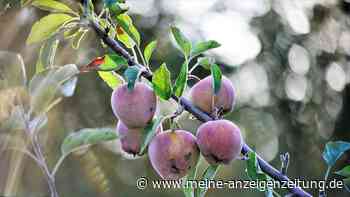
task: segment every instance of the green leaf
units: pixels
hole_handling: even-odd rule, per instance
[[[193,49],[192,48],[191,56],[193,57],[201,54],[202,53],[207,51],[208,50],[220,47],[221,46],[217,41],[211,40],[209,41],[201,42],[195,45]]]
[[[157,41],[153,41],[149,43],[146,47],[144,51],[144,55],[147,65],[149,65],[149,61],[151,57],[153,52],[155,49],[157,45]]]
[[[116,19],[118,24],[127,34],[135,43],[136,45],[140,46],[141,38],[139,33],[135,26],[134,26],[131,17],[126,14],[121,14],[116,17]],[[117,33],[118,35],[118,30]]]
[[[132,91],[136,82],[136,81],[139,77],[141,73],[141,70],[136,66],[131,66],[129,67],[125,70],[124,75],[127,80],[127,84],[129,92],[130,91]]]
[[[350,144],[349,142],[339,141],[332,142],[334,141],[330,142],[328,142],[325,147],[325,149],[323,153],[323,158],[326,162],[328,166],[333,166],[336,162],[341,156],[344,152],[350,149]]]
[[[207,57],[199,57],[197,60],[197,64],[201,65],[204,68],[208,70],[212,69],[211,68],[211,65],[214,64],[215,60],[213,58]]]
[[[144,132],[143,133],[141,142],[140,153],[138,154],[142,155],[145,153],[149,144],[153,138],[157,133],[157,131],[161,126],[162,120],[163,122],[164,117],[161,116],[156,118],[144,128]]]
[[[68,13],[76,14],[73,10],[63,3],[57,1],[51,0],[34,0],[32,4],[34,6],[47,11],[61,12]]]
[[[217,95],[219,93],[221,86],[221,84],[222,74],[219,66],[215,64],[214,63],[211,67],[211,73],[213,78],[213,82],[212,86],[214,94]]]
[[[115,89],[124,83],[124,82],[123,78],[119,75],[112,71],[107,72],[105,71],[98,71],[98,75],[107,83],[107,85],[113,89]]]
[[[334,173],[344,177],[350,177],[350,165],[347,166],[342,169],[342,170],[336,172]]]
[[[256,153],[254,152],[250,152],[248,153],[247,168],[247,173],[249,177],[253,180],[259,179],[258,178],[258,174],[260,170],[259,166],[258,165],[256,157]]]
[[[249,180],[260,181],[265,181],[270,180],[270,177],[263,172],[262,171],[259,166],[257,160],[256,153],[254,152],[249,152],[248,155],[248,159],[246,163],[247,165],[247,169],[246,169],[248,176],[251,179]],[[273,188],[267,187],[263,188],[256,188],[260,191],[265,191],[266,196],[267,195],[270,195],[271,192],[273,192]]]
[[[115,71],[120,69],[124,66],[127,66],[128,64],[127,60],[121,56],[120,56],[116,54],[107,54],[102,57],[98,57],[93,60],[88,64],[80,67],[80,70],[84,72],[93,71],[91,70],[104,71]]]
[[[87,33],[89,31],[85,30],[79,30],[75,35],[72,42],[72,46],[74,49],[78,49],[80,46],[80,44],[83,39]]]
[[[56,53],[58,47],[59,41],[57,38],[53,37],[49,39],[44,43],[40,49],[39,56],[36,65],[36,74],[45,70],[45,68],[52,67],[54,64],[54,60]]]
[[[112,14],[112,16],[119,15],[124,13],[128,11],[129,10],[129,6],[125,3],[115,3],[108,6],[108,7],[110,10]]]
[[[183,64],[178,77],[177,78],[175,82],[174,91],[173,90],[174,94],[178,97],[181,97],[186,87],[188,78],[188,64],[186,60]]]
[[[173,26],[171,26],[171,31],[174,38],[177,43],[181,49],[185,57],[188,58],[190,56],[192,45],[191,43],[185,36],[177,27]]]
[[[116,31],[117,35],[117,39],[125,45],[126,47],[131,49],[132,48],[135,46],[135,43],[128,35],[120,26],[117,26]]]
[[[102,71],[106,71],[119,70],[121,67],[129,65],[126,59],[119,55],[115,54],[108,54],[104,56],[104,60],[103,64],[101,64],[98,68],[98,70]]]
[[[205,171],[203,175],[201,180],[213,180],[220,166],[221,165],[210,165]],[[195,192],[196,196],[197,197],[204,197],[206,192],[208,188],[198,187]]]
[[[165,100],[167,100],[171,97],[172,91],[171,78],[170,73],[165,63],[163,63],[154,73],[152,79],[153,88],[156,94],[161,98]]]
[[[194,181],[196,179],[197,173],[197,169],[199,164],[199,160],[196,165],[191,169],[190,170],[186,176],[185,179],[185,184],[188,181]],[[183,187],[183,190],[185,197],[194,197],[194,188],[192,187]],[[186,186],[188,186],[187,184]]]
[[[53,35],[55,33],[56,33],[61,26],[68,21],[73,19],[73,17],[69,15],[65,14],[51,14],[42,18],[37,22],[34,24],[29,35],[27,39],[27,44],[31,44],[33,43],[40,42],[47,39]]]
[[[125,31],[129,34],[128,32],[130,31],[131,35],[132,34],[131,38],[135,41],[138,46],[140,46],[141,42],[141,37],[138,31],[135,26],[131,24],[129,28],[129,31],[127,30]]]
[[[248,175],[251,180],[267,180],[267,178],[268,178],[266,174],[262,172],[259,166],[257,161],[256,154],[255,152],[249,152],[248,155],[248,159],[246,163],[247,165],[247,173]]]
[[[84,146],[97,144],[103,142],[117,139],[118,137],[115,131],[115,129],[111,128],[85,128],[87,129],[82,129],[67,136],[64,140],[61,146],[61,151],[63,155],[66,155],[78,148]]]
[[[31,111],[40,113],[47,109],[47,108],[51,103],[54,99],[56,95],[60,94],[62,95],[69,94],[70,91],[66,89],[72,89],[73,84],[75,89],[76,80],[74,84],[73,83],[69,81],[79,73],[77,66],[73,64],[69,64],[61,67],[57,67],[45,70],[35,75],[32,79],[29,84],[30,102]],[[70,82],[69,87],[63,87],[69,83]],[[67,92],[61,92],[62,90]]]

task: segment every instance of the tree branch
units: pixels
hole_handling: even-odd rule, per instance
[[[134,59],[117,41],[109,37],[106,31],[104,31],[96,21],[90,20],[90,25],[94,30],[99,38],[101,38],[107,46],[108,46],[116,53],[122,56],[127,59],[129,66],[137,65],[142,66],[137,63]],[[198,108],[193,105],[189,100],[183,97],[179,98],[172,94],[172,98],[180,103],[184,108],[186,110],[195,116],[199,120],[204,122],[214,120],[214,118],[202,111]],[[275,180],[282,182],[291,181],[287,176],[282,174],[281,172],[272,166],[257,154],[257,160],[262,171],[269,175],[269,176]],[[301,188],[296,186],[297,185],[291,184],[294,186],[288,189],[288,190],[298,196],[312,196],[305,191]],[[241,153],[246,154],[254,151],[246,144],[244,144]],[[142,76],[151,81],[152,79],[152,72],[142,72]]]

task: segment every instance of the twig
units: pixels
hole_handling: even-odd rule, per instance
[[[100,27],[98,23],[90,19],[90,25],[94,30],[99,38],[101,38],[107,46],[108,46],[116,53],[122,56],[127,59],[129,66],[137,65],[132,56],[115,40],[109,37],[104,30]],[[183,97],[179,98],[172,94],[172,98],[180,103],[184,108],[186,110],[195,116],[199,120],[204,122],[214,120],[214,118],[199,109],[193,105],[190,101]],[[261,170],[267,174],[275,180],[286,182],[284,181],[290,181],[288,177],[284,175],[278,170],[276,169],[258,155],[257,154],[257,159]],[[298,196],[312,196],[301,188],[294,185],[288,190]],[[244,156],[249,152],[254,152],[247,144],[244,144],[241,151]],[[141,73],[146,79],[151,80],[152,78],[152,73],[146,72]]]
[[[33,149],[34,152],[33,157],[37,159],[34,159],[40,164],[39,167],[42,171],[47,182],[50,190],[50,193],[51,197],[59,197],[55,183],[55,179],[51,174],[47,164],[45,160],[45,158],[42,152],[42,147],[41,149],[40,143],[38,139],[37,133],[33,132],[30,131],[29,120],[29,119],[25,118],[25,133],[30,137],[31,145]]]
[[[43,166],[42,162],[36,158],[36,156],[34,155],[29,151],[28,150],[14,147],[10,147],[7,149],[16,151],[21,152],[24,154],[25,154],[30,158],[36,162],[39,166]]]
[[[50,189],[51,197],[59,197],[55,183],[55,179],[51,174],[47,164],[44,156],[42,152],[42,149],[39,142],[37,137],[35,133],[34,135],[35,135],[32,140],[33,149],[37,158],[44,164],[41,167],[41,168],[45,175],[48,185]]]

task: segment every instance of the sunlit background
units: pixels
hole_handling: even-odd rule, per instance
[[[217,40],[223,46],[207,53],[219,63],[225,75],[234,83],[238,95],[234,112],[226,116],[241,127],[246,142],[275,167],[280,168],[280,153],[290,152],[291,158],[288,174],[290,177],[311,180],[323,178],[326,168],[321,156],[326,141],[337,139],[350,141],[350,108],[349,104],[350,92],[350,17],[350,1],[344,0],[178,0],[126,0],[130,6],[130,12],[142,36],[142,46],[156,38],[159,44],[151,63],[153,70],[165,61],[172,72],[178,73],[183,59],[169,33],[169,26],[174,23],[194,42],[202,40]],[[160,190],[148,189],[141,191],[136,189],[136,179],[143,176],[153,179],[159,179],[151,167],[147,157],[133,158],[121,152],[118,140],[101,145],[95,146],[86,151],[69,157],[58,173],[57,184],[60,195],[68,197],[167,196],[183,196],[180,190]],[[117,121],[112,114],[110,103],[111,89],[93,72],[80,76],[75,96],[65,100],[50,113],[45,149],[48,161],[51,167],[59,156],[59,145],[68,133],[81,128],[91,127],[114,126]],[[0,0],[0,50],[21,54],[23,58],[28,78],[33,75],[40,45],[25,45],[32,24],[47,13],[31,7],[21,8],[14,1]],[[39,168],[28,157],[13,171],[8,163],[13,157],[8,150],[0,154],[0,194],[6,190],[9,177],[13,175],[7,172],[14,172],[19,180],[16,189],[16,196],[36,197],[47,196],[47,186]],[[72,63],[83,65],[104,53],[100,43],[91,30],[78,50],[73,50],[70,42],[62,41],[54,64],[61,65]],[[218,178],[227,180],[234,179],[247,179],[244,161],[235,161],[231,165],[225,166],[219,171]],[[209,190],[208,195],[214,197],[234,196],[264,196],[255,190],[223,190]],[[0,101],[11,98],[10,94],[23,84],[14,82],[4,87],[0,86]],[[186,112],[181,118],[180,125],[194,133],[200,122],[192,120]],[[15,54],[0,53],[0,68],[10,60],[21,64]],[[167,114],[176,109],[174,102],[160,102],[160,113]],[[349,154],[337,164],[337,169],[350,163]],[[349,196],[343,190],[332,190],[330,196]],[[194,73],[200,77],[210,74],[203,69],[196,69]],[[7,109],[0,104],[0,120]],[[201,172],[208,165],[203,161],[200,166]],[[73,8],[77,8],[73,2],[66,0]],[[24,76],[11,76],[12,79],[20,79]],[[317,190],[308,190],[316,196]]]

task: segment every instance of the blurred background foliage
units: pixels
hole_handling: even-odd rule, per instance
[[[329,140],[340,140],[350,141],[350,85],[350,0],[251,0],[247,1],[237,0],[128,0],[131,15],[142,36],[142,46],[157,38],[159,44],[151,63],[153,70],[165,60],[171,73],[178,73],[183,61],[181,54],[175,47],[174,42],[169,35],[170,24],[175,24],[193,41],[214,39],[223,45],[219,48],[211,51],[208,55],[216,58],[224,73],[235,85],[238,96],[234,112],[225,117],[240,125],[246,141],[264,158],[279,169],[280,164],[279,153],[290,152],[291,161],[288,173],[290,177],[309,180],[322,179],[326,166],[321,157],[324,145]],[[159,179],[152,169],[146,157],[134,158],[121,152],[119,142],[113,141],[70,156],[58,173],[57,184],[61,196],[87,197],[104,196],[182,196],[181,190],[155,190],[149,188],[143,191],[136,190],[136,179],[143,176],[153,179]],[[35,73],[35,63],[39,53],[40,44],[26,45],[25,41],[34,22],[47,13],[32,7],[20,8],[19,0],[0,0],[0,49],[20,54],[23,58],[23,64],[16,54],[0,53],[0,80],[10,78],[12,83],[0,88],[0,124],[18,99],[22,98],[20,89],[26,76],[18,74],[22,69],[19,65],[24,65],[29,79]],[[80,75],[76,92],[74,96],[65,100],[50,112],[45,144],[45,154],[51,166],[59,158],[59,145],[67,134],[79,128],[113,126],[117,122],[112,113],[110,106],[111,89],[94,73]],[[9,177],[17,175],[16,196],[36,197],[47,196],[47,187],[39,168],[29,159],[24,157],[21,166],[14,167],[8,164],[19,155],[8,151],[0,153],[0,194],[7,189]],[[74,51],[69,41],[61,41],[55,60],[55,65],[75,64],[84,65],[105,52],[92,30],[87,35],[79,49]],[[221,168],[218,175],[219,179],[247,179],[244,162],[236,161],[231,165]],[[251,190],[225,190],[209,190],[208,196],[261,196],[264,194]],[[180,117],[182,127],[194,132],[199,124],[186,113]],[[173,102],[161,102],[158,114],[168,114],[177,108]],[[338,168],[350,163],[349,155],[345,155],[338,164]],[[342,190],[332,190],[329,196],[349,196]],[[209,74],[206,70],[199,68],[193,72],[201,78]],[[9,76],[3,76],[7,67],[18,69]],[[63,0],[73,8],[78,9],[77,1]],[[97,10],[102,7],[102,1],[94,1]],[[203,161],[200,166],[201,171],[207,164]],[[310,190],[316,196],[317,190]]]

